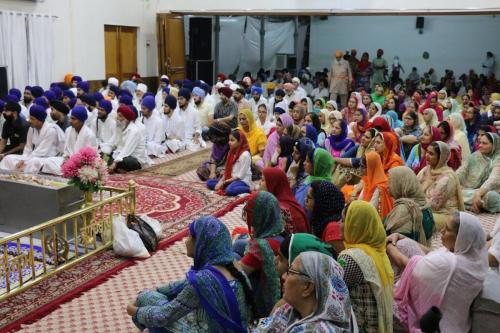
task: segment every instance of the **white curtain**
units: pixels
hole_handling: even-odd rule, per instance
[[[53,40],[53,17],[47,15],[33,14],[29,14],[27,18],[28,44],[29,55],[28,60],[28,74],[29,82],[43,87],[48,88],[51,82],[53,61],[53,51],[54,47]]]
[[[26,17],[23,13],[19,13],[10,11],[0,11],[0,66],[7,66],[8,86],[9,88],[16,87],[22,88],[29,83],[28,70],[28,53],[27,40]]]

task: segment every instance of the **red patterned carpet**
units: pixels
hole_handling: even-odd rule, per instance
[[[137,199],[137,214],[146,214],[161,221],[165,237],[160,243],[160,249],[164,249],[184,236],[187,225],[196,217],[209,214],[222,215],[233,208],[241,199],[231,198],[210,194],[203,183],[181,181],[161,176],[131,175],[115,175],[110,178],[108,185],[116,187],[127,187],[128,181],[132,176],[137,185],[136,195]],[[0,332],[19,328],[21,323],[28,323],[45,315],[56,308],[62,303],[103,282],[124,268],[136,264],[135,260],[118,257],[110,250],[100,253],[86,260],[63,272],[57,274],[33,287],[29,290],[0,303]]]

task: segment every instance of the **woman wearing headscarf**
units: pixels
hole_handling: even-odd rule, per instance
[[[347,123],[343,120],[335,120],[332,125],[332,130],[331,134],[325,141],[325,149],[330,153],[332,157],[340,157],[344,152],[348,150],[355,145],[352,139],[348,138],[348,130]]]
[[[386,115],[391,118],[391,127],[394,131],[395,130],[403,126],[403,121],[399,120],[398,118],[398,114],[394,110],[390,110],[386,112]]]
[[[446,223],[446,221],[453,212],[458,210],[463,211],[465,210],[462,191],[459,179],[455,173],[447,164],[450,154],[450,150],[447,144],[441,141],[430,143],[426,153],[427,165],[418,173],[417,177],[420,182],[425,195],[426,195],[426,200],[433,212],[433,216],[437,230],[442,230]]]
[[[290,136],[293,140],[297,140],[301,138],[301,127],[298,126],[294,124],[285,129],[285,135],[286,135]]]
[[[471,102],[469,105],[465,105],[462,112],[463,116],[466,126],[468,141],[472,149],[474,143],[474,139],[480,127],[481,123],[480,124],[481,117],[480,113],[479,108],[475,107]]]
[[[271,120],[271,115],[269,114],[267,105],[263,103],[259,105],[257,111],[258,115],[258,119],[256,121],[256,125],[263,130],[267,137],[271,132],[271,131],[275,126],[275,125]]]
[[[197,170],[198,177],[203,181],[210,179],[220,178],[223,172],[229,150],[229,135],[231,132],[230,126],[222,122],[217,122],[212,124],[209,129],[208,136],[213,144],[210,159],[208,162],[204,162]]]
[[[318,134],[316,130],[313,126],[309,124],[305,124],[301,129],[301,131],[302,137],[306,137],[310,139],[315,145],[317,148],[318,144],[317,142],[318,140]]]
[[[386,115],[382,115],[382,116],[377,117],[371,122],[366,126],[369,128],[373,128],[377,129],[377,131],[385,133],[387,133],[392,142],[392,146],[394,150],[394,152],[399,153],[400,149],[400,141],[398,135],[393,131],[391,126],[392,122],[392,118]]]
[[[384,228],[376,209],[367,202],[356,200],[349,205],[343,227],[344,242],[346,250],[342,251],[338,258],[338,262],[344,269],[344,280],[347,284],[358,326],[360,332],[369,333],[388,333],[393,331],[393,313],[392,309],[393,301],[392,293],[394,282],[394,275],[386,251],[386,238]]]
[[[298,188],[302,186],[307,176],[308,176],[305,170],[304,164],[306,160],[308,152],[315,149],[315,146],[313,142],[307,138],[302,138],[295,142],[294,149],[292,156],[293,157],[293,161],[291,165],[287,174],[292,192],[295,194]]]
[[[460,106],[456,99],[452,98],[449,98],[446,103],[445,107],[443,114],[444,119],[446,119],[453,114],[458,113],[461,111]]]
[[[486,133],[480,140],[480,144],[479,149],[463,161],[462,166],[457,170],[457,174],[463,189],[464,204],[466,208],[477,213],[482,209],[494,213],[500,213],[500,139],[498,135],[494,133]]]
[[[250,153],[252,157],[252,163],[254,164],[258,161],[262,159],[266,145],[267,141],[266,135],[262,129],[257,126],[252,112],[249,108],[240,110],[238,118],[239,122],[239,129],[244,133],[247,138]]]
[[[425,102],[419,107],[419,113],[423,113],[426,109],[430,108],[434,110],[437,116],[438,120],[439,121],[443,121],[443,109],[441,105],[439,105],[438,101],[438,97],[436,92],[431,92],[427,97]]]
[[[369,108],[369,112],[368,114],[370,123],[374,121],[375,119],[376,118],[382,115],[382,106],[378,103],[374,102],[370,104]]]
[[[382,219],[392,210],[393,204],[393,199],[389,192],[388,179],[383,167],[380,155],[376,152],[369,152],[365,155],[366,163],[366,175],[362,177],[363,187],[359,195],[359,199],[369,202],[374,206]]]
[[[355,121],[350,124],[349,123],[350,132],[349,130],[349,135],[356,143],[360,142],[362,137],[366,131],[366,126],[368,122],[368,118],[367,113],[364,109],[359,109],[355,112],[354,117]]]
[[[437,126],[440,131],[441,135],[441,141],[445,142],[448,146],[450,150],[450,156],[448,162],[448,166],[454,170],[457,170],[460,166],[462,161],[462,157],[460,145],[454,140],[454,131],[453,127],[449,121],[443,121]]]
[[[127,307],[128,314],[132,316],[135,325],[142,330],[148,328],[150,332],[169,332],[173,331],[190,332],[246,332],[248,323],[251,319],[251,310],[250,305],[254,303],[251,289],[242,273],[236,269],[233,263],[234,259],[231,249],[231,240],[229,232],[226,226],[216,218],[210,216],[206,216],[193,221],[189,226],[189,235],[186,241],[187,256],[194,258],[194,264],[191,269],[186,275],[186,279],[160,286],[154,291],[147,290],[140,293],[135,301]]]
[[[338,111],[338,107],[336,101],[331,100],[327,101],[326,106],[326,107],[330,112],[334,111]]]
[[[418,123],[418,116],[416,112],[408,111],[403,114],[403,126],[396,130],[396,133],[399,135],[401,143],[400,155],[404,162],[406,161],[413,147],[418,143],[422,133]]]
[[[447,220],[446,225],[441,234],[443,247],[428,253],[423,248],[419,255],[415,255],[410,258],[401,253],[398,248],[404,236],[398,234],[394,234],[388,237],[387,250],[392,262],[404,270],[395,292],[395,301],[397,305],[397,310],[396,314],[404,328],[412,332],[420,332],[420,318],[434,305],[442,311],[442,318],[439,324],[441,332],[470,332],[471,326],[471,307],[472,303],[483,287],[483,283],[488,269],[488,258],[486,246],[486,236],[478,218],[465,212],[455,212]]]
[[[289,234],[304,232],[309,232],[310,229],[304,209],[298,204],[290,188],[286,174],[281,170],[277,168],[265,168],[262,173],[262,176],[260,189],[272,193],[277,198],[285,224],[285,229]]]
[[[396,133],[384,132],[378,132],[375,137],[373,143],[374,150],[379,154],[382,160],[383,169],[386,174],[391,168],[398,166],[404,165],[404,164],[400,156],[395,152],[399,151],[399,146],[395,147],[394,144],[393,136]]]
[[[293,161],[293,149],[295,141],[287,135],[284,135],[280,137],[278,146],[272,159],[273,164],[277,164],[276,167],[282,170],[287,173]]]
[[[367,152],[373,150],[373,140],[378,132],[375,128],[369,128],[363,135],[359,144],[351,148],[339,158],[334,158],[334,162],[337,164],[333,176],[333,183],[340,188],[347,184],[354,185],[358,183],[363,175],[365,174],[366,170],[364,165],[360,162]]]
[[[342,211],[345,205],[345,201],[343,193],[334,185],[330,182],[326,181],[313,181],[308,191],[305,205],[310,217],[310,225],[313,234],[324,242],[332,245],[336,252],[339,253],[344,249],[341,229],[340,225],[342,218]]]
[[[461,152],[462,160],[466,160],[470,156],[471,152],[466,132],[465,121],[460,113],[452,113],[449,117],[450,122],[453,128],[454,135],[453,138],[458,144],[460,147]]]
[[[436,113],[433,108],[428,108],[422,111],[422,121],[420,121],[420,125],[421,129],[423,129],[428,126],[437,126],[439,123]]]
[[[321,128],[325,133],[326,136],[328,136],[331,131],[330,128],[329,116],[330,112],[328,109],[321,109],[319,114],[318,115],[318,116],[320,120]]]
[[[296,189],[295,196],[299,204],[303,207],[305,207],[305,202],[309,187],[312,182],[316,180],[323,180],[331,182],[332,175],[332,171],[334,163],[332,156],[325,150],[321,148],[316,148],[316,149],[308,151],[304,164],[304,170],[308,175],[304,182],[301,186]]]
[[[263,158],[263,162],[257,162],[257,164],[260,168],[273,166],[271,162],[272,157],[274,153],[279,142],[279,138],[283,135],[286,127],[293,125],[293,119],[287,114],[282,114],[277,118],[276,123],[276,129],[268,138],[264,152]]]
[[[280,282],[273,256],[278,255],[280,244],[284,239],[283,235],[284,227],[278,200],[270,192],[260,191],[252,194],[243,209],[243,216],[250,231],[250,239],[246,247],[245,253],[240,261],[240,265],[251,280],[257,307],[256,311],[259,318],[269,315],[273,307],[280,298]]]
[[[405,163],[411,169],[417,174],[427,165],[426,156],[426,152],[429,145],[433,142],[441,140],[441,134],[438,128],[433,126],[426,126],[422,131],[422,135],[418,144],[413,147]]]
[[[320,332],[347,333],[353,330],[352,324],[349,292],[343,279],[343,271],[339,264],[327,254],[307,251],[302,253],[292,262],[285,275],[283,299],[287,303],[280,307],[269,317],[262,320],[253,332],[257,333],[274,332],[283,332],[287,333],[298,332],[309,333]]]
[[[373,74],[373,68],[371,63],[369,60],[369,55],[366,51],[362,55],[360,62],[358,64],[358,71],[357,76],[358,80],[357,84],[357,88],[364,88],[365,91],[370,91],[370,79]]]
[[[361,99],[355,94],[351,94],[346,107],[341,111],[344,121],[348,124],[354,121],[354,113],[359,109],[364,107],[362,104]]]
[[[250,192],[252,186],[251,179],[251,156],[250,156],[248,143],[245,134],[241,131],[235,128],[229,136],[229,150],[226,161],[224,172],[220,179],[209,179],[207,182],[207,187],[212,190],[216,190],[219,195],[235,196],[244,193]]]
[[[324,147],[324,143],[327,136],[325,131],[323,130],[321,122],[318,114],[322,113],[320,111],[317,115],[316,113],[308,113],[305,118],[305,124],[308,125],[312,125],[315,129],[317,133],[317,145],[320,147]]]
[[[432,214],[427,203],[419,182],[414,172],[409,168],[405,166],[392,168],[389,172],[389,190],[390,194],[394,200],[393,208],[383,221],[387,234],[398,233],[402,234],[424,245],[428,245],[428,240],[432,234],[433,226]]]

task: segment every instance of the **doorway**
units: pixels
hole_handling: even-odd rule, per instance
[[[159,73],[168,75],[171,83],[176,79],[183,80],[186,76],[185,42],[184,27],[184,19],[182,15],[162,14],[157,14],[157,25],[158,47],[158,59]]]
[[[113,77],[118,78],[120,82],[131,78],[132,74],[137,72],[137,27],[130,27],[109,25],[105,25],[105,54],[106,78]]]

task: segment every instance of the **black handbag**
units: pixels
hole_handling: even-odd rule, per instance
[[[158,245],[158,241],[155,233],[151,226],[143,220],[143,219],[136,215],[127,215],[127,227],[132,230],[136,231],[139,235],[146,248],[150,253],[156,251]]]

